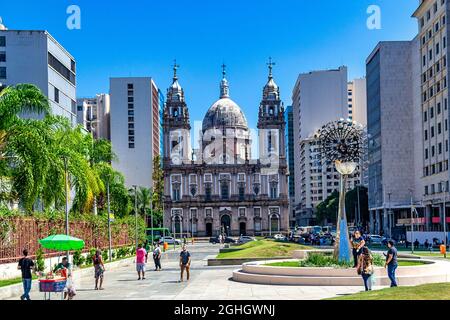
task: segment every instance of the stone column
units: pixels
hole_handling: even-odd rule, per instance
[[[374,222],[375,224],[374,218],[374,214],[375,214],[374,210],[370,210],[369,213],[369,232],[373,234],[375,231],[374,232],[375,227]]]
[[[379,234],[381,229],[380,218],[380,210],[377,209],[375,212],[375,228],[376,234]]]
[[[387,209],[388,208],[384,207],[383,212],[383,232],[384,236],[388,235],[389,233],[389,227],[388,222],[389,224],[388,218],[388,214]]]
[[[425,225],[426,231],[430,231],[431,229],[431,217],[432,213],[431,212],[431,207],[430,205],[426,205],[425,208]]]

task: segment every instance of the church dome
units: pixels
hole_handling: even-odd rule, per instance
[[[207,112],[203,120],[202,130],[204,132],[209,129],[217,128],[220,129],[224,127],[229,128],[236,128],[248,130],[248,125],[244,114],[238,105],[230,98],[229,91],[229,84],[225,76],[225,65],[222,65],[223,71],[222,70],[223,77],[220,83],[220,99],[211,106]]]
[[[203,120],[203,124],[202,128],[204,133],[207,129],[216,128],[223,128],[224,126],[227,128],[239,128],[243,129],[248,130],[248,126],[247,121],[244,114],[238,105],[234,101],[229,98],[221,98],[212,105],[207,112]]]

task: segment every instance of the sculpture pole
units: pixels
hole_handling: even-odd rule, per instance
[[[337,221],[336,232],[336,237],[334,251],[334,258],[340,261],[351,261],[351,252],[349,235],[346,215],[345,206],[346,184],[347,178],[347,174],[341,174],[340,179],[340,184],[339,201]]]

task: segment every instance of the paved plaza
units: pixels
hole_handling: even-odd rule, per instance
[[[159,272],[153,271],[153,261],[149,261],[146,279],[138,281],[134,263],[109,271],[106,265],[104,291],[95,291],[93,275],[75,279],[77,290],[76,300],[143,299],[153,300],[164,299],[197,300],[207,299],[218,300],[250,300],[263,299],[270,300],[275,299],[288,300],[293,299],[312,300],[326,298],[358,292],[364,289],[361,280],[361,286],[355,287],[286,286],[276,285],[263,285],[240,283],[231,280],[232,271],[240,266],[208,267],[206,263],[207,257],[216,255],[219,249],[219,245],[205,244],[198,244],[187,247],[192,255],[191,278],[189,282],[179,283],[178,251],[165,253],[162,259],[163,270]],[[31,294],[31,298],[36,300],[43,299],[43,294],[35,290]],[[59,296],[54,295],[52,299],[58,299]]]

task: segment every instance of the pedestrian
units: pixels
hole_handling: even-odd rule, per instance
[[[365,245],[365,241],[361,236],[361,235],[360,231],[356,230],[353,235],[352,239],[351,240],[352,250],[354,261],[354,266],[352,267],[356,268],[357,267],[359,255],[361,254],[361,250]]]
[[[76,294],[76,292],[72,277],[72,266],[69,262],[67,257],[63,257],[62,262],[56,265],[54,269],[55,274],[59,274],[63,277],[66,278],[66,286],[64,290],[64,299],[72,300],[73,298]]]
[[[142,244],[138,244],[138,247],[136,251],[136,268],[138,275],[138,280],[144,280],[145,278],[145,264],[147,253],[147,251],[142,246]],[[141,276],[142,273],[142,278]]]
[[[29,258],[28,257],[28,250],[24,248],[23,253],[23,257],[19,260],[18,265],[18,269],[21,270],[22,276],[22,280],[24,291],[23,295],[21,296],[21,300],[31,300],[29,294],[31,290],[32,280],[32,274],[31,270],[35,265],[33,261]]]
[[[160,271],[161,269],[161,261],[160,263],[162,252],[159,243],[156,243],[156,246],[153,252],[153,256],[155,267],[155,271]]]
[[[101,253],[101,250],[97,249],[92,259],[93,261],[95,276],[95,290],[103,290],[104,288],[102,287],[103,283],[103,276],[105,269]],[[98,286],[99,281],[100,282],[100,286]]]
[[[396,270],[398,266],[397,255],[398,255],[397,250],[394,245],[394,242],[390,239],[387,244],[389,249],[386,255],[386,259],[385,266],[387,269],[388,276],[391,282],[391,287],[397,287],[397,284],[395,274]]]
[[[359,255],[357,267],[357,273],[361,275],[363,279],[365,288],[365,291],[369,291],[372,290],[372,277],[374,272],[373,263],[373,258],[371,254],[369,249],[367,247],[363,247],[361,250],[361,254]]]
[[[190,272],[191,256],[189,252],[190,251],[187,251],[186,245],[183,245],[182,250],[180,254],[180,267],[181,271],[180,282],[183,282],[183,279],[184,271],[186,271],[187,279],[188,282],[190,277]]]

